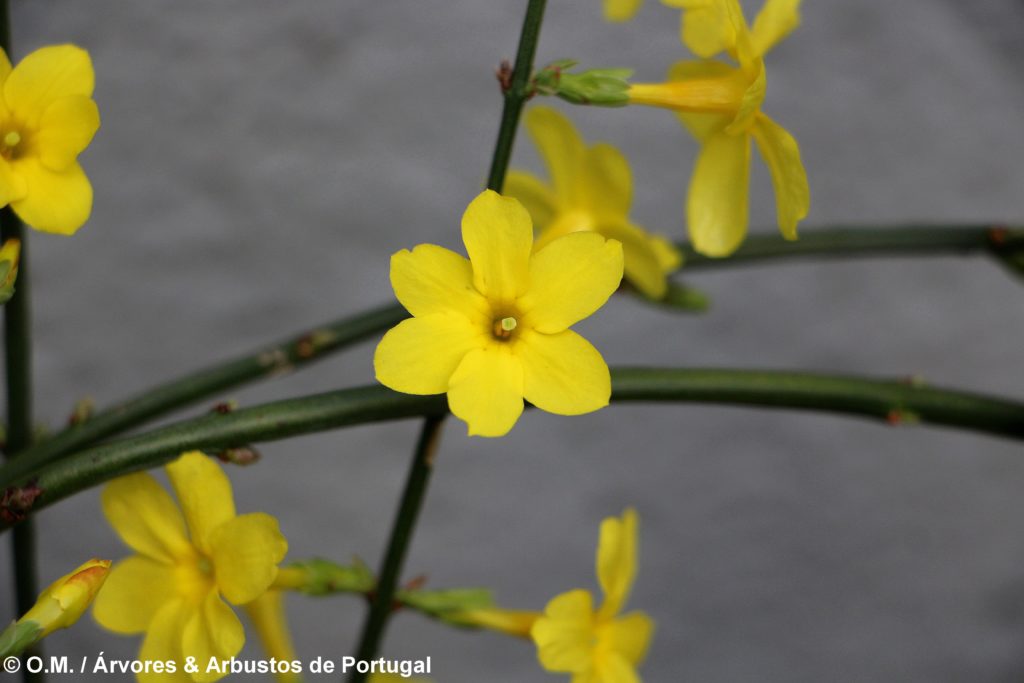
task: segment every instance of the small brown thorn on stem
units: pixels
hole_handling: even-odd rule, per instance
[[[513,68],[511,62],[504,58],[496,70],[495,74],[503,94],[507,93],[511,88],[511,84],[513,73]]]

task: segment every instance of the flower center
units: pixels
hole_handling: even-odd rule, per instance
[[[5,133],[0,141],[0,157],[9,160],[17,158],[19,150],[17,149],[23,140],[22,134],[16,130],[10,130]]]
[[[493,335],[496,339],[504,341],[510,339],[518,325],[517,319],[513,316],[506,316],[495,320],[492,327],[492,331]]]

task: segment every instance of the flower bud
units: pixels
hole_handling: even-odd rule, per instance
[[[56,630],[69,627],[76,622],[92,602],[96,594],[107,578],[111,564],[110,560],[91,559],[72,572],[57,580],[41,593],[35,605],[19,619],[19,623],[32,621],[40,625],[43,631],[40,637],[44,637]]]
[[[21,244],[19,239],[8,239],[0,249],[0,304],[4,303],[10,299],[15,290],[15,281],[17,277]]]

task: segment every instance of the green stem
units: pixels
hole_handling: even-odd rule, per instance
[[[23,224],[7,205],[0,212],[0,241],[17,238],[21,243],[19,272],[14,295],[5,305],[4,324],[7,418],[8,433],[4,451],[6,458],[22,455],[24,450],[30,446],[32,438],[32,402],[29,268],[28,247]],[[36,541],[34,524],[30,520],[16,528],[12,536],[12,556],[17,614],[23,614],[31,608],[38,594],[36,559]],[[0,0],[0,47],[11,58],[11,29],[8,0]],[[25,668],[22,673],[22,680],[27,682],[43,682],[43,673],[31,673]],[[37,645],[30,649],[30,654],[41,654]]]
[[[1024,441],[1024,402],[927,386],[918,381],[890,381],[811,373],[722,369],[613,368],[613,402],[663,402],[708,403],[806,410],[874,418],[893,424],[925,423],[968,430]],[[77,453],[36,473],[32,478],[42,491],[31,507],[33,513],[71,495],[124,474],[159,466],[192,449],[217,450],[237,445],[279,440],[293,436],[368,423],[418,417],[438,417],[447,413],[446,396],[416,396],[397,393],[378,385],[354,388],[269,403],[224,414],[207,415]],[[8,464],[0,468],[0,488],[24,486],[30,482],[9,477]],[[14,511],[0,508],[5,519]],[[0,529],[10,526],[10,522],[1,522]]]
[[[837,227],[822,229],[809,228],[802,231],[800,240],[788,241],[776,234],[757,234],[748,236],[741,247],[726,259],[711,258],[697,253],[690,244],[678,244],[684,255],[683,273],[692,269],[743,264],[756,261],[813,257],[835,257],[894,256],[985,253],[1003,260],[1024,251],[1024,230],[982,224],[982,225],[917,226],[911,225],[880,228]]]
[[[370,606],[356,653],[356,661],[370,661],[377,655],[388,619],[394,605],[396,588],[415,527],[433,468],[444,416],[429,416],[424,422],[413,456],[398,512],[392,529],[374,593],[370,600]],[[351,683],[363,683],[368,675],[357,671],[350,676]]]
[[[510,161],[515,137],[522,109],[529,96],[526,90],[532,70],[546,3],[546,0],[530,0],[526,12],[522,26],[516,58],[508,88],[504,93],[504,105],[487,184],[487,188],[501,193]]]
[[[306,331],[284,341],[159,386],[98,413],[79,425],[70,427],[32,448],[10,466],[19,477],[112,435],[117,434],[195,402],[258,379],[282,373],[307,364],[380,333],[409,316],[399,304],[380,307]]]

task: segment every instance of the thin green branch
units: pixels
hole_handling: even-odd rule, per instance
[[[19,271],[15,292],[4,308],[4,333],[7,413],[7,440],[4,451],[6,458],[21,456],[32,440],[32,407],[31,326],[28,247],[23,224],[8,205],[0,211],[0,242],[17,238],[21,243]],[[12,558],[17,614],[24,614],[34,603],[38,593],[36,561],[36,545],[34,524],[30,522],[16,528],[12,536]],[[0,0],[0,48],[11,57],[11,26],[8,0]],[[21,679],[27,683],[40,683],[45,679],[42,673],[33,673],[24,668]],[[39,647],[34,646],[29,653],[41,654]]]
[[[213,366],[159,386],[98,413],[79,425],[70,427],[30,449],[15,463],[10,464],[17,476],[23,476],[70,453],[186,406],[255,380],[284,373],[312,362],[380,333],[409,316],[399,304],[380,307],[303,332],[283,342],[271,345],[227,362]]]
[[[408,315],[399,304],[378,308],[313,328],[286,341],[163,384],[97,413],[84,423],[68,428],[25,451],[11,470],[11,478],[22,478],[45,465],[55,462],[67,455],[199,401],[206,400],[237,386],[299,367],[384,332]],[[839,258],[963,254],[987,254],[1004,261],[1024,252],[1024,237],[1019,230],[1004,231],[995,226],[932,226],[877,228],[828,228],[806,229],[798,242],[786,241],[776,234],[751,235],[736,254],[727,259],[712,259],[696,254],[688,244],[681,245],[687,260],[682,273],[811,257]]]
[[[379,650],[388,618],[394,607],[396,589],[431,475],[444,419],[444,415],[429,417],[425,420],[414,452],[407,479],[382,563],[376,587],[369,599],[369,609],[356,653],[356,661],[368,661],[375,658]],[[351,683],[363,683],[367,677],[367,673],[360,673],[357,669],[350,677]]]
[[[510,161],[516,133],[522,109],[529,96],[527,88],[532,69],[547,0],[530,0],[526,12],[522,26],[516,58],[511,75],[507,83],[503,83],[504,93],[504,105],[487,184],[487,188],[501,193]]]
[[[855,227],[809,228],[802,230],[799,240],[789,241],[776,234],[757,234],[748,236],[741,247],[726,259],[711,258],[697,253],[690,244],[678,244],[684,255],[683,274],[689,270],[726,265],[738,265],[758,261],[814,257],[834,257],[841,258],[879,256],[891,256],[895,257],[977,253],[986,254],[1005,262],[1024,253],[1024,230],[1008,228],[991,224],[941,226],[913,225],[872,228]]]
[[[0,468],[0,486],[25,495],[10,498],[25,502],[24,507],[0,506],[0,528],[8,528],[15,517],[42,509],[73,494],[125,474],[161,465],[190,449],[213,451],[239,445],[278,440],[298,435],[368,423],[416,417],[438,417],[448,412],[445,395],[423,397],[397,393],[380,386],[366,386],[274,402],[229,413],[208,415],[79,452],[38,472],[31,481],[9,477],[9,463]],[[966,392],[936,388],[914,381],[891,381],[809,373],[723,369],[613,368],[613,402],[662,402],[709,403],[806,410],[872,418],[891,423],[923,423],[963,429],[1011,439],[1024,439],[1024,402]]]

